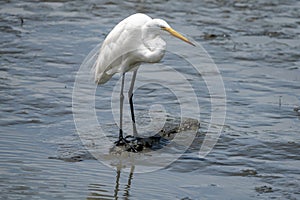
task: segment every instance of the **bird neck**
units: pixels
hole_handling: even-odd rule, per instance
[[[142,29],[142,40],[145,45],[150,51],[163,50],[165,49],[166,44],[164,40],[161,37],[159,33],[159,32],[152,28],[146,27]]]

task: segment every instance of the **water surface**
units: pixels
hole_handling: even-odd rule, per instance
[[[299,125],[300,115],[296,108],[300,106],[300,37],[300,2],[295,0],[281,1],[266,0],[260,1],[191,1],[182,2],[166,1],[127,1],[120,3],[109,1],[17,1],[1,2],[0,16],[1,46],[0,84],[1,164],[0,190],[2,199],[142,199],[146,198],[151,199],[300,199],[300,163],[299,150],[300,146]],[[125,17],[136,12],[144,12],[153,17],[163,18],[176,29],[203,45],[219,68],[224,82],[227,98],[227,112],[225,124],[221,136],[212,152],[204,159],[198,159],[199,144],[203,139],[208,127],[211,112],[209,94],[201,76],[191,69],[182,70],[183,61],[168,53],[162,63],[172,66],[196,83],[194,87],[200,104],[201,114],[201,126],[198,136],[190,148],[180,159],[163,169],[149,173],[135,173],[135,166],[128,166],[128,173],[123,170],[118,172],[96,160],[86,152],[77,134],[72,115],[72,93],[76,74],[84,58],[96,45],[100,43],[115,24]],[[163,105],[166,112],[172,115],[178,115],[178,103],[172,92],[162,87],[148,85],[137,90],[135,103],[140,122],[149,120],[148,109],[155,104]],[[104,87],[97,89],[97,110],[98,118],[113,138],[117,130],[110,107],[111,90],[118,81],[118,75]]]

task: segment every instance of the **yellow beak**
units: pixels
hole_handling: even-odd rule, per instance
[[[162,28],[167,31],[172,35],[184,41],[185,42],[186,42],[194,46],[196,46],[196,45],[192,43],[192,42],[182,35],[173,29],[169,27],[165,28]]]

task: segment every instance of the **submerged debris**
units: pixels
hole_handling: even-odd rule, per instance
[[[191,131],[196,134],[200,126],[199,121],[194,119],[188,118],[183,118],[181,122],[179,118],[175,119],[167,119],[166,123],[165,123],[163,128],[155,134],[149,137],[137,137],[129,136],[125,137],[125,142],[118,145],[114,144],[109,150],[110,143],[105,148],[102,143],[97,144],[93,143],[90,144],[94,151],[94,152],[100,150],[100,156],[104,152],[111,154],[119,155],[128,152],[140,152],[155,151],[163,148],[172,142],[175,136],[181,137],[181,136],[185,137],[185,134],[191,134]],[[48,159],[53,159],[62,160],[66,162],[78,162],[86,160],[91,160],[98,159],[98,157],[94,157],[81,143],[67,144],[64,143],[60,145],[59,144],[58,155],[54,156],[49,156]],[[70,140],[75,140],[78,138],[73,138]],[[175,140],[174,139],[174,144],[177,144]]]
[[[296,106],[296,108],[295,106],[293,110],[296,112],[299,112],[300,114],[300,106]]]
[[[272,187],[264,185],[265,186],[255,187],[255,191],[262,194],[263,193],[269,193],[273,192],[273,191]]]
[[[177,133],[181,133],[186,131],[193,130],[197,131],[199,129],[200,125],[199,121],[194,119],[188,118],[184,119],[183,119],[181,124],[179,120],[173,120],[167,121],[163,128],[159,132],[152,136],[144,138],[140,137],[135,138],[132,136],[128,136],[124,139],[128,142],[120,145],[116,145],[111,148],[110,152],[115,152],[121,150],[131,152],[140,152],[147,149],[156,150],[160,149],[169,144],[171,140],[175,137]]]
[[[80,162],[84,160],[95,160],[95,158],[87,151],[83,152],[80,152],[82,153],[77,155],[75,154],[79,152],[74,153],[74,156],[73,154],[68,156],[64,155],[56,156],[49,156],[48,159],[52,159],[61,160],[67,162]]]

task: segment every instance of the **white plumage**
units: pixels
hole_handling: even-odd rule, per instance
[[[102,44],[98,57],[94,66],[93,67],[94,79],[97,84],[104,84],[116,73],[122,73],[122,82],[120,98],[120,131],[118,144],[128,142],[123,138],[122,127],[123,100],[124,98],[123,93],[125,73],[129,71],[134,71],[129,91],[130,104],[133,124],[134,135],[137,135],[136,131],[132,99],[134,83],[138,67],[144,62],[152,63],[159,62],[164,56],[166,48],[166,42],[162,39],[161,35],[172,35],[192,45],[195,45],[193,43],[170,27],[167,22],[161,19],[154,19],[142,13],[137,13],[126,18],[116,25],[108,35]]]
[[[95,80],[97,84],[102,84],[106,82],[116,73],[123,73],[134,70],[139,66],[141,62],[158,62],[163,58],[166,47],[166,43],[161,37],[162,34],[166,34],[168,32],[172,34],[174,31],[164,20],[158,19],[153,19],[146,15],[141,13],[137,13],[126,18],[116,25],[107,36],[103,43],[98,57],[94,69]],[[177,33],[176,37],[181,36],[180,39],[184,39],[187,43],[188,40],[176,32]]]

